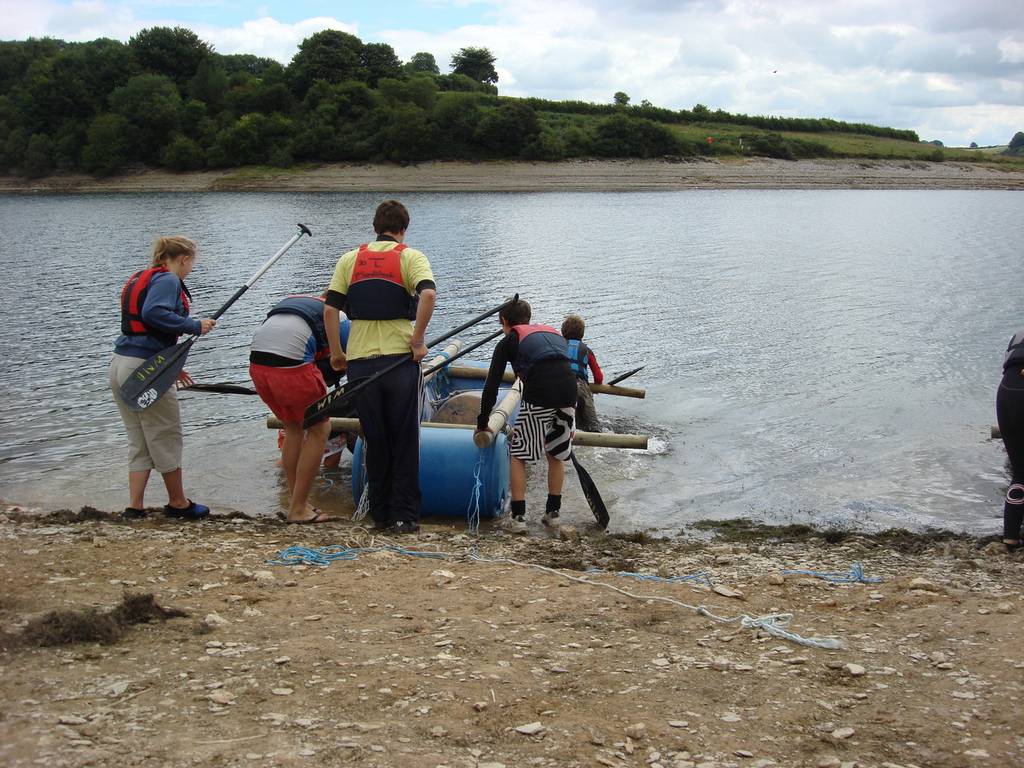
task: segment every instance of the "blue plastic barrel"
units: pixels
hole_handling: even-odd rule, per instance
[[[478,471],[480,480],[479,513],[481,518],[490,519],[501,514],[509,495],[509,465],[507,441],[505,434],[498,434],[491,447],[481,450],[473,443],[473,429],[428,428],[420,430],[420,467],[419,478],[422,496],[421,509],[422,516],[466,517],[474,496]],[[352,486],[353,498],[358,502],[365,485],[364,463],[365,443],[361,437],[356,443],[353,455]]]

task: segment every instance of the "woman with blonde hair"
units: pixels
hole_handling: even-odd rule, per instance
[[[110,385],[128,436],[129,448],[129,485],[130,503],[124,512],[125,518],[145,517],[144,494],[152,468],[161,473],[169,497],[163,511],[169,516],[190,519],[202,518],[209,514],[209,508],[187,498],[183,488],[181,463],[182,432],[179,406],[174,386],[144,411],[133,411],[120,398],[120,388],[136,368],[159,351],[176,344],[180,334],[206,334],[217,324],[213,318],[193,319],[189,317],[190,294],[184,282],[196,263],[196,244],[184,236],[159,237],[155,243],[150,267],[136,272],[128,279],[121,292],[121,333],[116,342],[109,370]],[[185,385],[192,384],[191,377],[183,370],[178,377],[178,382]]]

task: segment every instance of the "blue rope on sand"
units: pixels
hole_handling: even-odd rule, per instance
[[[381,552],[389,552],[406,556],[433,559],[447,559],[447,554],[438,552],[412,550],[393,545],[387,545],[375,547],[352,548],[339,545],[314,548],[296,546],[292,546],[283,550],[274,558],[267,560],[267,564],[288,566],[297,565],[311,565],[326,566],[336,561],[355,561],[360,554],[369,554]]]
[[[661,577],[656,575],[631,572],[618,571],[611,574],[640,581],[667,583],[683,583],[687,582],[702,583],[710,587],[714,586],[713,582],[706,572],[699,572],[694,574],[681,576]],[[595,568],[587,569],[586,573],[604,574],[608,572]]]
[[[823,579],[831,583],[879,583],[884,580],[879,577],[870,577],[865,575],[860,563],[854,563],[848,574],[820,572],[807,570],[783,570],[782,573],[787,574],[795,574],[812,576]]]

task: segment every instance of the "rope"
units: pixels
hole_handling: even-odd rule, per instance
[[[826,649],[839,649],[843,647],[841,640],[831,638],[805,637],[785,629],[792,619],[792,614],[778,613],[755,617],[744,614],[731,617],[719,616],[703,605],[691,605],[670,597],[636,594],[613,585],[567,574],[552,568],[534,563],[528,563],[507,558],[485,558],[473,552],[458,556],[443,552],[410,550],[394,545],[362,547],[349,547],[338,545],[320,548],[289,547],[267,562],[273,565],[295,565],[299,564],[328,565],[335,560],[355,560],[359,555],[385,551],[407,556],[434,559],[464,559],[469,561],[496,564],[505,564],[542,571],[578,583],[610,590],[632,599],[647,602],[662,602],[686,609],[721,623],[738,623],[743,628],[760,629],[772,635],[804,646]],[[701,574],[688,577],[672,577],[680,580],[684,578],[692,579]]]
[[[363,490],[351,520],[357,522],[362,520],[367,516],[369,509],[369,486],[366,462],[366,457],[367,445],[364,437],[362,459],[359,470],[361,473]]]
[[[831,583],[879,583],[884,580],[879,577],[870,577],[865,575],[860,563],[853,563],[848,574],[836,573],[830,573],[805,570],[783,570],[782,573],[787,574],[795,574],[812,576],[823,579]]]
[[[713,587],[714,583],[706,572],[699,572],[694,574],[682,576],[662,577],[655,575],[621,571],[609,573],[609,574],[641,581],[665,583],[684,583],[689,582],[702,583],[709,587]],[[587,569],[586,573],[601,574],[608,573],[597,568]]]
[[[479,529],[481,513],[481,494],[484,484],[481,478],[481,472],[484,465],[485,455],[485,449],[479,449],[479,456],[474,469],[474,486],[470,493],[469,503],[467,507],[466,517],[467,521],[467,530],[471,535],[475,536],[479,533]]]

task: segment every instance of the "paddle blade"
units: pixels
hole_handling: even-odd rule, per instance
[[[163,350],[142,363],[121,386],[120,393],[122,399],[129,408],[136,411],[144,410],[155,402],[174,384],[186,361],[188,353],[197,337],[193,336],[181,343]]]
[[[609,386],[613,386],[637,373],[645,368],[645,366],[639,366],[619,376],[608,382],[606,382]]]
[[[573,452],[570,456],[580,482],[581,488],[595,518],[602,529],[606,529],[610,521],[610,516],[598,490],[590,475],[581,465]]]

